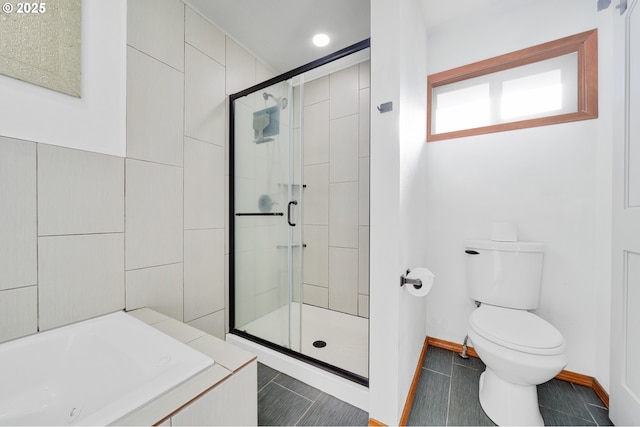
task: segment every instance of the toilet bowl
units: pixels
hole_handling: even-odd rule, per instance
[[[539,409],[536,386],[551,379],[569,363],[565,354],[565,342],[559,331],[549,323],[534,314],[524,310],[507,308],[483,304],[470,315],[468,334],[473,346],[481,360],[485,363],[486,369],[480,378],[479,395],[481,406],[489,418],[498,425],[544,425]]]

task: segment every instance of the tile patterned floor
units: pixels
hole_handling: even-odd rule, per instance
[[[343,426],[355,425],[364,426],[368,425],[368,414],[360,409],[353,406],[263,364],[259,363],[258,368],[258,426],[269,426],[283,425],[292,426],[330,426],[334,425]]]
[[[484,413],[478,401],[478,379],[485,367],[478,358],[461,359],[456,353],[430,346],[427,351],[420,380],[407,425],[435,425],[439,426],[466,425],[494,425]],[[356,425],[365,426],[369,423],[367,413],[265,365],[259,363],[258,376],[258,425],[314,425],[318,426],[339,425]],[[546,425],[561,426],[598,426],[612,425],[605,407],[595,393],[589,388],[554,379],[538,387],[540,410]]]
[[[485,367],[481,360],[476,358],[463,359],[453,352],[434,347],[428,347],[422,373],[407,425],[495,425],[484,413],[478,401],[478,380]],[[592,426],[612,425],[605,407],[592,389],[554,379],[537,387],[540,409],[545,425],[563,426],[568,425]]]

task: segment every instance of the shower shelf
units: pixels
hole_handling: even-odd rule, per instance
[[[291,186],[292,187],[300,187],[300,184],[293,184],[279,183],[278,186],[285,187]],[[303,184],[302,187],[305,188],[308,186],[305,184]]]

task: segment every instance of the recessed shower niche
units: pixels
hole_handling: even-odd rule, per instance
[[[231,333],[325,369],[362,384],[368,384],[369,229],[369,41],[367,40],[307,65],[230,96],[230,325]]]

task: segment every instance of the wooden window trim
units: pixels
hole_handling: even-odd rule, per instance
[[[429,75],[427,79],[427,142],[540,126],[598,118],[598,68],[597,29],[578,34],[456,68]],[[578,112],[498,124],[488,126],[434,134],[432,132],[432,93],[434,88],[445,85],[529,64],[568,54],[578,52]]]

